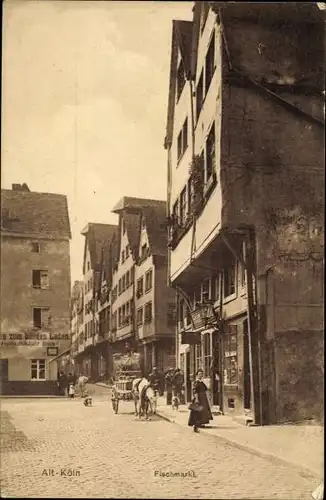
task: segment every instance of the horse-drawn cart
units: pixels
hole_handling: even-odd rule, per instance
[[[134,402],[134,398],[133,383],[135,379],[139,379],[141,377],[140,364],[140,356],[136,353],[131,353],[128,355],[121,355],[117,354],[113,356],[114,366],[114,382],[112,388],[111,400],[113,410],[117,415],[119,408],[119,402],[121,401]]]

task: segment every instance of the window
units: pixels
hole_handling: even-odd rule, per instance
[[[126,281],[125,274],[122,278],[122,292],[124,292],[126,288]]]
[[[180,132],[178,136],[177,151],[178,157],[179,161],[187,148],[188,144],[188,120],[187,117]]]
[[[127,271],[126,276],[126,288],[129,288],[130,284],[130,271]]]
[[[50,324],[50,308],[33,307],[33,326],[37,328],[48,327]]]
[[[141,258],[144,258],[146,256],[147,250],[147,246],[145,243],[143,246],[142,244],[141,251]]]
[[[152,270],[151,270],[147,272],[145,276],[145,290],[146,292],[150,290],[152,288],[153,272]]]
[[[118,327],[120,327],[122,323],[122,311],[121,306],[118,310]]]
[[[203,103],[204,99],[204,95],[203,78],[203,71],[202,71],[197,85],[196,94],[196,112],[197,120],[198,120]]]
[[[224,282],[223,287],[224,285],[224,296],[225,298],[235,294],[236,290],[235,287],[236,275],[235,270],[236,272],[235,259],[231,257],[229,262],[225,267],[223,273]]]
[[[224,384],[229,385],[234,385],[238,384],[238,370],[237,347],[237,325],[229,325],[225,336],[224,343]]]
[[[176,308],[174,303],[168,303],[167,306],[167,325],[173,327],[175,326],[176,320]]]
[[[219,301],[220,299],[220,275],[217,275],[213,280],[212,290],[213,298],[214,301]]]
[[[188,181],[187,186],[187,208],[188,214],[192,214],[193,208],[194,190],[192,179],[191,177]]]
[[[127,259],[129,256],[129,245],[126,245],[125,252],[125,258]]]
[[[33,287],[42,288],[46,288],[49,286],[48,275],[48,271],[38,270],[33,270],[32,274],[33,286]]]
[[[137,325],[139,325],[143,323],[143,309],[142,307],[137,310]]]
[[[45,359],[32,359],[31,362],[31,379],[34,380],[45,380]]]
[[[206,177],[205,182],[207,183],[215,170],[216,157],[215,156],[215,125],[213,124],[209,133],[206,143]]]
[[[213,32],[213,35],[211,39],[209,47],[207,52],[205,64],[205,86],[206,94],[210,86],[214,72],[215,64],[215,32]]]
[[[173,206],[173,219],[175,223],[178,223],[179,219],[179,203],[177,200]]]
[[[180,198],[180,220],[181,224],[185,222],[186,216],[186,208],[187,201],[186,188],[184,188],[181,193]]]
[[[207,333],[203,335],[203,344],[204,354],[203,359],[204,357],[204,367],[203,365],[204,372],[204,376],[208,377],[210,374],[210,367],[212,359],[211,342],[211,333]]]
[[[36,253],[40,253],[40,243],[36,242],[32,242],[32,252]]]
[[[144,318],[144,322],[147,323],[151,322],[152,320],[152,302],[147,302],[149,303],[145,304]]]
[[[210,300],[211,296],[211,282],[210,278],[203,280],[201,287],[201,302],[206,302]]]
[[[195,347],[195,371],[199,370],[197,369],[202,369],[202,348],[201,344],[196,344]]]
[[[144,283],[143,277],[139,279],[138,278],[137,285],[137,298],[141,297],[143,295],[143,291]]]
[[[186,78],[184,66],[183,62],[181,59],[177,72],[177,99],[178,101],[180,97],[186,82]]]
[[[121,294],[122,286],[122,281],[123,280],[119,279],[118,286],[118,291],[119,295]]]

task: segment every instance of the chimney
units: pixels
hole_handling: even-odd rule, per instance
[[[19,184],[12,184],[12,190],[15,191],[30,192],[30,190],[27,185],[26,183],[21,184],[23,185]]]

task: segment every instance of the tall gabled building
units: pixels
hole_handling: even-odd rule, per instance
[[[148,373],[155,364],[162,369],[174,364],[174,326],[169,317],[174,314],[171,309],[174,305],[174,294],[167,286],[167,249],[166,226],[166,202],[162,201],[127,197],[123,197],[112,210],[119,215],[119,241],[117,251],[118,256],[113,276],[111,299],[112,309],[112,336],[113,348],[115,352],[123,352],[126,341],[140,352],[143,367]]]
[[[173,21],[167,127],[165,141],[168,159],[168,203],[170,222],[169,251],[169,279],[179,296],[178,339],[178,358],[185,371],[187,395],[191,398],[191,383],[197,368],[203,368],[212,403],[218,405],[224,412],[241,417],[247,415],[258,424],[318,417],[322,416],[323,372],[323,284],[324,140],[324,13],[312,2],[271,4],[238,2],[195,2],[192,22]]]
[[[14,184],[11,190],[5,189],[1,190],[1,355],[0,363],[1,371],[1,392],[5,394],[55,394],[57,389],[57,367],[56,357],[70,347],[70,314],[69,310],[70,288],[70,226],[66,195],[32,192],[27,185]]]
[[[79,341],[78,353],[76,360],[78,368],[78,372],[82,372],[92,380],[98,379],[98,367],[101,350],[97,345],[98,336],[97,306],[98,308],[97,294],[98,284],[100,279],[100,275],[102,255],[102,249],[105,244],[112,239],[116,231],[116,226],[112,225],[95,223],[89,223],[82,232],[85,237],[83,264],[84,289],[83,294],[83,330],[80,334],[80,339],[84,342]]]

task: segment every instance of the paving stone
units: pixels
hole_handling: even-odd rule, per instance
[[[147,422],[134,420],[129,403],[121,404],[121,411],[114,415],[106,393],[98,393],[94,391],[94,407],[85,408],[79,398],[71,401],[38,399],[3,400],[1,407],[5,415],[5,424],[2,428],[4,442],[13,441],[14,445],[2,449],[2,479],[1,490],[2,496],[19,496],[25,498],[64,498],[68,497],[81,498],[150,498],[261,499],[308,500],[319,481],[301,475],[292,469],[272,462],[221,442],[208,435],[196,435],[190,428],[177,426],[156,418]],[[184,475],[189,471],[193,471],[193,475]],[[51,474],[45,476],[44,469]]]

